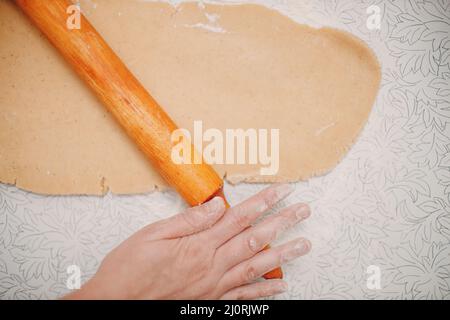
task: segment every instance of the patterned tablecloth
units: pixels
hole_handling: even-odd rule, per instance
[[[304,200],[312,205],[313,215],[309,220],[278,240],[284,241],[297,235],[305,235],[313,241],[313,249],[310,255],[287,265],[284,270],[291,289],[279,298],[298,299],[327,298],[450,299],[450,15],[450,0],[403,0],[391,1],[369,0],[259,0],[253,1],[274,8],[302,23],[331,26],[348,31],[363,39],[373,48],[382,64],[382,86],[367,125],[356,143],[341,163],[328,175],[297,183],[297,190],[282,205]],[[0,298],[35,299],[55,298],[67,292],[67,266],[79,265],[84,281],[94,274],[104,256],[120,242],[142,226],[180,211],[184,206],[183,201],[173,192],[126,196],[108,194],[104,197],[84,196],[40,196],[0,183]],[[225,191],[231,202],[236,203],[262,189],[263,185],[226,185]],[[375,285],[377,275],[380,280],[380,288]],[[381,23],[377,29],[377,12]],[[237,1],[220,1],[232,4]]]

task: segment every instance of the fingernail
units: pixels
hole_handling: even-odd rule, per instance
[[[279,293],[286,292],[288,290],[288,286],[287,282],[283,281],[279,281],[281,282],[278,282],[277,287]]]
[[[311,244],[309,240],[305,239],[301,239],[299,240],[298,240],[294,247],[297,250],[302,253],[305,253],[309,251],[311,246]]]
[[[310,211],[309,207],[305,204],[295,204],[295,205],[288,207],[286,210],[288,214],[286,217],[285,223],[282,224],[277,231],[277,236],[278,238],[278,234],[284,232],[295,225],[296,224],[310,216]]]
[[[223,199],[220,197],[214,197],[213,199],[207,202],[203,205],[206,211],[207,211],[207,215],[214,215],[223,210],[225,206],[224,203]]]
[[[257,242],[255,238],[251,237],[253,238],[250,238],[248,242],[250,249],[254,252],[258,252],[260,251],[260,247]]]
[[[287,291],[288,287],[288,284],[284,281],[279,281],[277,280],[276,282],[271,284],[271,294],[275,295],[276,294],[280,294]]]
[[[274,190],[276,194],[277,201],[278,201],[286,197],[293,192],[295,188],[293,184],[279,184],[274,187]]]
[[[300,221],[305,219],[309,217],[311,213],[309,206],[305,204],[299,204],[294,207],[294,209],[297,221]]]
[[[311,245],[310,241],[302,238],[302,239],[297,240],[295,244],[284,252],[282,255],[282,258],[283,262],[287,262],[292,260],[300,256],[304,255],[310,251]]]
[[[275,184],[264,190],[264,195],[265,201],[260,201],[260,207],[256,209],[258,213],[261,213],[266,211],[271,207],[294,191],[294,186],[291,184]]]

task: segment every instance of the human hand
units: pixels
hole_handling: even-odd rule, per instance
[[[292,185],[286,184],[277,184],[266,189],[236,206],[226,209],[223,199],[217,197],[200,206],[190,208],[179,214],[164,220],[148,225],[130,237],[107,255],[96,274],[79,290],[67,296],[66,299],[251,299],[279,294],[287,289],[287,283],[282,280],[255,281],[261,276],[284,263],[307,253],[311,247],[310,242],[302,237],[277,247],[262,250],[282,232],[308,217],[311,212],[306,204],[296,204],[283,209],[279,213],[272,215],[256,225],[251,226],[260,216],[293,191]]]

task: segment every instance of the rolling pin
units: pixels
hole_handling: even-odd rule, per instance
[[[171,156],[172,143],[171,135],[178,127],[108,45],[102,37],[80,12],[80,29],[71,29],[67,28],[68,8],[74,4],[68,0],[15,0],[16,3],[57,49],[77,73],[88,85],[129,136],[138,146],[165,180],[192,206],[198,205],[207,201],[216,196],[221,196],[227,203],[223,193],[223,181],[212,167],[204,161],[200,164],[177,164],[172,161]],[[267,279],[274,278],[282,278],[282,272],[279,267],[263,276]],[[191,152],[196,152],[194,147],[191,143]]]

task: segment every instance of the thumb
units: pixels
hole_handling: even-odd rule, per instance
[[[216,197],[211,200],[199,206],[186,209],[184,212],[152,224],[146,227],[146,231],[149,235],[151,240],[171,239],[186,236],[206,230],[215,224],[223,215],[225,211],[225,205],[224,200],[220,197]]]

